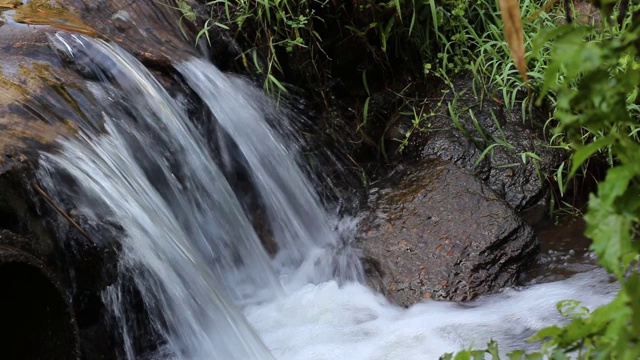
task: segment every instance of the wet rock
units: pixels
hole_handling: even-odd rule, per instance
[[[460,167],[473,171],[475,175],[482,179],[488,179],[491,173],[491,163],[488,157],[481,158],[482,152],[473,141],[469,139],[457,129],[446,129],[443,123],[441,125],[443,130],[435,131],[424,138],[414,140],[411,145],[416,148],[420,148],[418,158],[423,159],[434,158],[438,158],[450,161]],[[425,141],[420,144],[420,140]]]
[[[0,331],[3,345],[0,351],[0,357],[8,359],[42,359],[63,360],[79,358],[78,333],[74,315],[65,292],[56,274],[39,259],[18,247],[29,248],[32,241],[22,238],[6,230],[0,229],[0,292],[4,295],[0,296]]]
[[[66,335],[62,329],[52,329],[49,323],[21,329],[20,338],[46,345],[37,348],[51,353],[31,356],[15,355],[12,351],[20,352],[34,344],[16,341],[16,349],[0,349],[0,358],[30,358],[73,359],[79,357],[78,350],[87,358],[116,358],[114,343],[110,339],[112,331],[104,321],[106,311],[101,299],[101,291],[111,283],[116,259],[109,251],[108,242],[101,242],[102,246],[76,242],[81,236],[36,190],[36,186],[44,188],[37,177],[40,150],[53,151],[57,137],[73,133],[77,127],[100,125],[93,119],[100,119],[99,114],[92,113],[92,99],[84,78],[72,69],[66,67],[50,47],[47,35],[56,30],[46,26],[29,26],[12,22],[0,27],[0,89],[3,95],[0,99],[0,235],[10,232],[16,236],[0,236],[0,245],[14,249],[26,258],[35,259],[47,270],[32,271],[19,264],[3,273],[0,264],[0,275],[7,286],[24,291],[25,297],[0,299],[3,308],[20,304],[27,308],[33,308],[32,315],[43,320],[71,316],[73,322],[75,341],[66,341],[66,346],[75,348],[73,357],[69,352],[59,356],[54,352],[58,339]],[[68,316],[59,305],[51,305],[47,311],[38,308],[41,293],[53,294],[49,278],[56,278],[56,287],[72,300],[73,307]],[[104,346],[91,353],[89,348],[96,342]],[[94,230],[82,222],[77,216],[72,216],[90,231]],[[65,204],[57,204],[65,211],[71,211]],[[103,227],[95,227],[106,237]],[[25,288],[23,282],[32,283],[32,287]],[[74,243],[74,250],[68,249]]]
[[[0,26],[0,45],[4,49],[0,53],[0,89],[5,96],[0,96],[0,212],[1,216],[0,227],[33,239],[26,251],[49,263],[54,256],[58,240],[54,231],[46,228],[44,220],[50,215],[57,216],[34,189],[37,182],[36,174],[39,160],[39,152],[53,150],[57,137],[74,132],[73,124],[81,125],[90,117],[97,115],[88,113],[90,100],[82,78],[64,67],[55,53],[51,51],[47,37],[50,32],[46,27],[30,27],[21,24],[11,23]]]
[[[66,316],[61,305],[51,305],[45,314],[39,307],[41,299],[53,296],[50,284],[41,275],[55,279],[55,284],[72,302],[71,316],[74,326],[75,342],[66,341],[64,346],[78,347],[84,359],[117,359],[118,343],[113,330],[105,321],[109,314],[102,300],[102,291],[116,280],[117,262],[117,240],[123,236],[116,227],[103,223],[89,223],[83,216],[71,210],[64,204],[58,204],[81,228],[92,236],[93,242],[85,238],[48,204],[33,188],[37,182],[38,158],[35,146],[30,148],[13,147],[3,155],[10,155],[0,168],[0,285],[23,290],[25,295],[17,300],[3,297],[0,301],[0,308],[6,308],[11,301],[24,305],[24,312],[33,307],[34,318],[24,317],[34,322],[36,317],[48,321],[45,316],[52,317],[51,322],[59,322],[61,317]],[[41,349],[48,351],[45,355],[18,356],[22,348],[0,349],[0,358],[69,359],[79,358],[77,354],[73,357],[59,348],[58,339],[67,335],[56,324],[35,324],[31,332],[25,328],[20,330],[20,338],[49,344]],[[42,266],[43,275],[20,265],[3,272],[3,257],[2,250],[5,246],[15,249],[23,256],[37,260]],[[20,282],[28,283],[30,288],[25,288]],[[6,294],[11,292],[3,288],[1,293]],[[57,356],[58,351],[63,351],[65,355]],[[11,322],[25,319],[11,318]],[[3,335],[8,333],[2,328]],[[0,146],[3,139],[0,135]]]
[[[398,180],[379,189],[372,194],[370,202],[371,212],[362,223],[357,243],[362,250],[365,270],[369,284],[397,304],[408,306],[424,299],[463,301],[472,299],[479,295],[493,292],[514,283],[521,271],[533,261],[537,248],[537,240],[532,229],[517,216],[507,203],[485,184],[468,171],[459,168],[449,161],[432,159],[402,170],[394,176]]]
[[[61,174],[49,188],[37,178],[40,151],[55,151],[57,137],[72,135],[82,127],[102,131],[102,114],[97,112],[96,100],[92,89],[95,81],[103,79],[96,66],[77,54],[72,56],[56,47],[50,40],[62,31],[72,33],[63,37],[68,40],[78,36],[91,36],[114,42],[138,58],[171,93],[186,92],[171,64],[196,54],[192,41],[185,41],[179,27],[181,13],[152,0],[134,1],[113,0],[85,1],[34,0],[17,4],[13,10],[3,13],[0,25],[0,161],[0,231],[4,229],[19,235],[0,242],[37,259],[60,281],[60,286],[72,301],[79,341],[67,343],[69,347],[79,345],[83,359],[118,359],[124,357],[121,331],[104,302],[104,293],[117,286],[123,290],[119,305],[136,313],[127,319],[128,330],[135,333],[134,350],[140,355],[154,350],[161,343],[154,333],[134,282],[118,271],[118,241],[126,234],[115,224],[90,220],[70,203],[54,204],[89,235],[89,240],[55,209],[33,185],[38,185],[47,191],[59,190],[69,196],[49,193],[53,199],[73,198],[75,185]],[[49,341],[44,332],[45,327],[38,327],[24,337],[40,343]],[[60,357],[52,353],[38,358],[65,359],[77,358],[78,354]],[[25,358],[6,353],[0,348],[0,358]],[[22,300],[28,305],[38,298]],[[187,34],[194,29],[185,23]],[[196,105],[191,111],[202,111]],[[4,274],[0,263],[0,277]]]
[[[587,0],[576,0],[571,3],[571,6],[558,6],[556,9],[556,14],[560,16],[554,21],[559,24],[565,24],[568,18],[569,20],[579,24],[585,24],[596,27],[600,25],[602,20],[599,8],[595,6]],[[569,10],[567,15],[567,9]]]
[[[76,351],[80,350],[86,359],[115,359],[116,344],[110,340],[112,331],[105,322],[107,312],[101,300],[101,292],[112,281],[114,268],[117,263],[114,253],[104,241],[102,247],[91,243],[74,229],[34,190],[33,185],[37,180],[38,157],[33,148],[24,149],[13,147],[10,158],[5,159],[0,175],[0,282],[2,294],[16,293],[19,288],[23,295],[18,298],[1,297],[0,309],[13,308],[19,304],[24,307],[20,311],[34,316],[13,314],[9,317],[2,316],[3,322],[0,327],[17,322],[35,323],[31,328],[22,328],[18,331],[8,332],[6,327],[0,330],[4,334],[19,334],[15,347],[0,349],[0,358],[67,359],[80,358]],[[17,265],[6,268],[2,265],[4,257],[2,250],[5,246],[17,250],[22,257],[30,261],[25,268],[21,259]],[[58,340],[70,336],[57,324],[69,316],[73,321],[75,341]],[[35,344],[26,343],[26,339],[48,346],[37,346],[32,350],[41,349],[46,352],[41,355],[22,352]],[[63,300],[74,304],[68,314],[59,302]],[[92,233],[95,227],[90,227],[74,216],[84,229]],[[56,300],[53,285],[66,297]],[[35,260],[40,264],[37,269],[30,267]],[[76,352],[74,356],[70,356],[71,349],[62,347],[62,343]],[[91,351],[97,343],[101,345],[96,351]],[[48,306],[48,310],[40,309],[41,305]],[[105,230],[103,225],[94,230]],[[104,239],[109,233],[102,231]]]
[[[56,1],[40,0],[33,0],[18,5],[10,20],[14,22],[32,25],[39,25],[49,28],[54,32],[61,30],[114,41],[126,49],[148,66],[159,68],[169,69],[171,62],[195,54],[194,48],[183,38],[193,35],[194,26],[180,18],[182,13],[152,0],[135,1],[113,0],[105,0],[88,2],[77,0]]]
[[[546,209],[548,203],[549,183],[545,178],[567,157],[563,150],[548,148],[549,139],[545,138],[542,130],[545,122],[551,116],[544,109],[533,107],[530,112],[527,108],[523,117],[522,103],[517,103],[512,110],[486,94],[482,97],[474,95],[472,78],[462,77],[453,82],[453,94],[449,101],[453,110],[452,115],[445,100],[441,107],[433,110],[435,115],[428,118],[423,125],[423,131],[414,131],[405,150],[406,155],[414,159],[439,158],[451,161],[460,167],[470,170],[489,185],[500,197],[504,199],[518,212],[532,212],[537,209]],[[391,130],[404,128],[409,118],[394,125]],[[532,223],[538,221],[540,217],[538,213],[530,219]],[[454,117],[458,122],[457,126]]]

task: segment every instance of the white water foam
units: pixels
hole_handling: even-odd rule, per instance
[[[562,281],[537,285],[523,289],[508,289],[499,294],[483,297],[473,302],[461,304],[448,302],[427,301],[406,309],[390,304],[380,295],[360,284],[350,284],[340,287],[334,281],[316,285],[308,285],[282,299],[266,304],[246,308],[245,312],[249,321],[259,332],[276,359],[283,360],[422,360],[437,359],[446,352],[451,352],[471,347],[484,348],[491,339],[496,340],[503,351],[526,348],[536,350],[536,344],[528,344],[525,340],[541,328],[566,321],[559,314],[556,308],[557,302],[568,299],[579,300],[590,309],[609,302],[615,295],[618,288],[602,270],[594,270]]]

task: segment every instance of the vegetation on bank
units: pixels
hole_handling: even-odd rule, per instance
[[[638,239],[640,204],[640,147],[638,136],[640,124],[638,115],[640,75],[640,3],[627,1],[598,1],[603,20],[600,27],[577,25],[563,25],[541,31],[536,40],[538,49],[544,44],[551,44],[551,51],[544,73],[544,86],[538,99],[553,91],[556,102],[554,117],[560,122],[555,132],[564,137],[573,150],[570,177],[588,159],[598,153],[606,154],[609,166],[604,180],[599,183],[596,193],[591,193],[585,218],[587,226],[585,233],[592,241],[591,249],[597,254],[599,263],[616,278],[622,288],[613,301],[590,312],[578,303],[571,301],[561,302],[557,308],[572,321],[565,327],[552,326],[539,331],[531,340],[542,342],[541,351],[527,354],[519,350],[508,355],[510,359],[574,358],[583,359],[640,359],[640,273],[638,269],[640,246]],[[445,357],[449,359],[484,359],[488,353],[495,359],[499,358],[496,344],[491,344],[487,351],[467,351]]]
[[[509,59],[509,48],[503,36],[497,3],[493,0],[468,1],[464,0],[357,0],[347,1],[325,0],[213,0],[200,7],[180,0],[177,7],[183,14],[185,22],[196,19],[198,12],[204,16],[197,40],[215,42],[214,37],[221,32],[228,33],[239,46],[233,66],[259,78],[266,90],[276,96],[283,92],[303,92],[305,99],[313,99],[310,107],[326,114],[320,127],[328,137],[348,148],[366,147],[368,155],[374,148],[381,159],[403,150],[412,134],[428,129],[429,118],[441,110],[448,111],[447,106],[433,84],[449,83],[448,96],[455,97],[452,80],[465,73],[473,74],[476,93],[487,99],[493,99],[509,107],[522,106],[523,84],[513,63]],[[564,16],[559,13],[543,14],[525,26],[525,36],[528,49],[538,28],[552,25]],[[404,119],[410,120],[411,126],[393,139],[393,146],[385,146],[385,136],[391,124]],[[523,1],[523,14],[532,15],[541,5],[541,0]],[[530,69],[531,83],[535,86],[540,83],[541,68],[536,65]]]
[[[558,310],[572,321],[566,326],[545,328],[530,340],[542,342],[540,351],[533,353],[514,351],[509,359],[565,359],[571,356],[583,359],[640,359],[640,276],[638,269],[640,246],[638,239],[640,204],[639,86],[640,82],[640,4],[634,0],[593,0],[600,14],[584,13],[574,7],[585,3],[564,1],[565,6],[544,5],[540,0],[518,1],[522,19],[522,36],[527,68],[528,84],[524,83],[510,57],[497,0],[350,0],[213,0],[203,5],[206,13],[197,37],[211,42],[215,26],[232,34],[240,47],[235,65],[261,78],[266,90],[275,95],[300,88],[310,99],[321,99],[315,105],[352,122],[341,125],[357,136],[338,134],[336,120],[329,117],[323,124],[324,130],[335,137],[346,136],[346,141],[376,148],[387,155],[381,140],[391,120],[398,116],[410,117],[412,125],[398,141],[397,152],[414,133],[428,127],[430,115],[441,100],[429,90],[435,81],[447,83],[455,94],[452,79],[462,73],[473,73],[475,91],[481,96],[501,102],[508,108],[519,106],[526,110],[549,100],[556,111],[543,126],[549,133],[548,146],[570,150],[570,158],[549,175],[558,185],[560,198],[573,177],[586,172],[588,162],[595,157],[603,158],[607,166],[606,175],[590,196],[586,216],[586,235],[594,241],[591,247],[599,261],[620,283],[621,289],[614,301],[591,312],[574,301],[559,303]],[[445,359],[468,359],[499,358],[497,344],[490,343],[488,349],[445,355]],[[199,7],[179,1],[178,7],[187,21],[196,21]],[[483,154],[489,157],[491,149],[488,145]],[[537,154],[526,154],[534,162]]]

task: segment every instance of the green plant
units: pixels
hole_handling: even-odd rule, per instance
[[[209,31],[215,26],[226,29],[235,29],[237,37],[244,38],[243,45],[248,45],[243,49],[242,60],[244,66],[264,76],[264,87],[269,93],[275,94],[288,91],[279,78],[284,72],[280,57],[282,53],[291,53],[299,49],[308,49],[312,47],[321,51],[319,34],[314,30],[314,20],[320,20],[315,16],[314,3],[323,6],[327,3],[316,0],[304,0],[300,1],[286,0],[214,0],[205,3],[210,12],[201,31],[197,34],[197,39],[203,36],[209,39]]]
[[[419,111],[416,106],[411,106],[411,112],[401,112],[400,115],[411,116],[411,127],[405,132],[404,136],[401,140],[397,140],[400,142],[397,149],[398,152],[402,152],[406,147],[409,143],[410,138],[415,131],[427,131],[431,130],[432,125],[428,120],[437,114],[434,110],[427,110],[428,105],[426,101],[422,101]]]
[[[579,170],[585,162],[599,152],[608,153],[609,165],[605,179],[599,183],[597,193],[591,193],[585,218],[586,226],[585,235],[592,239],[591,249],[597,254],[599,263],[618,280],[621,289],[613,301],[589,313],[576,302],[559,303],[559,312],[572,321],[564,327],[552,326],[539,331],[531,340],[543,342],[540,351],[531,353],[516,350],[507,356],[511,359],[573,358],[584,359],[640,359],[640,245],[638,233],[640,221],[640,145],[636,135],[639,121],[635,96],[640,86],[640,44],[637,40],[640,36],[640,7],[637,3],[621,5],[619,14],[611,12],[613,1],[601,1],[601,9],[604,20],[600,28],[583,25],[563,25],[553,29],[542,31],[537,39],[538,45],[552,43],[551,56],[544,74],[545,82],[543,96],[551,90],[557,98],[555,116],[560,122],[557,131],[563,134],[574,151],[566,183]],[[447,354],[446,359],[482,359],[489,352],[494,360],[500,358],[493,344],[487,351],[464,351],[455,355]],[[609,23],[609,19],[618,19],[619,23]]]
[[[161,5],[178,11],[181,13],[181,17],[179,18],[178,25],[184,37],[188,37],[187,32],[184,27],[184,23],[183,23],[185,19],[190,22],[196,21],[197,16],[195,12],[190,4],[182,0],[176,0],[176,6],[173,6],[166,3],[160,2]]]
[[[396,69],[400,66],[412,83],[431,82],[434,76],[450,83],[450,78],[461,72],[471,71],[475,75],[479,94],[499,99],[511,108],[521,102],[517,99],[522,83],[509,59],[508,47],[501,36],[500,19],[496,0],[480,0],[473,2],[461,0],[358,0],[351,2],[340,2],[324,0],[214,0],[204,3],[208,13],[202,21],[196,40],[203,38],[210,40],[211,29],[228,29],[242,48],[238,63],[261,78],[267,92],[275,96],[288,90],[289,85],[300,86],[312,93],[311,98],[322,99],[324,108],[333,106],[334,97],[331,90],[333,80],[332,67],[335,62],[357,56],[362,66],[361,98],[354,99],[357,114],[363,114],[354,122],[356,132],[365,138],[380,124],[370,121],[378,110],[370,105],[374,95],[388,90],[389,83],[397,81]],[[185,0],[178,0],[176,8],[182,15],[180,21],[181,29],[183,20],[194,21],[195,13]],[[341,42],[358,45],[365,50],[363,54],[335,54]],[[550,20],[548,16],[542,16],[526,28],[528,34]],[[532,13],[536,0],[527,0],[525,14]],[[418,114],[422,109],[409,110]],[[407,87],[405,83],[395,89]],[[422,126],[416,123],[413,130]],[[495,93],[498,88],[501,94]]]
[[[368,120],[369,110],[369,105],[371,98],[371,93],[368,84],[366,76],[366,70],[364,70],[362,74],[362,80],[367,96],[367,97],[364,104],[362,112],[362,123],[357,127],[359,128],[362,126],[366,126]]]
[[[462,2],[443,18],[453,35],[447,37],[440,33],[440,41],[444,44],[437,56],[440,64],[436,73],[446,81],[453,75],[466,71],[472,72],[479,97],[488,96],[503,103],[509,110],[519,104],[525,106],[526,102],[518,101],[519,93],[525,86],[509,54],[509,49],[502,31],[500,12],[496,2]],[[559,18],[563,15],[542,13],[532,21],[523,23],[525,55],[531,55],[533,39],[540,29],[555,28]],[[542,80],[541,74],[545,67],[548,56],[548,48],[541,49],[538,61],[529,63],[528,75],[530,86],[534,89],[540,87]],[[529,17],[537,11],[542,1],[527,0],[520,3],[523,18]]]

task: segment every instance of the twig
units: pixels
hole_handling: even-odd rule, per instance
[[[36,192],[38,192],[51,207],[52,207],[66,220],[81,234],[89,241],[94,242],[91,238],[77,223],[58,206],[54,202],[52,198],[41,188],[33,180],[32,185]]]

